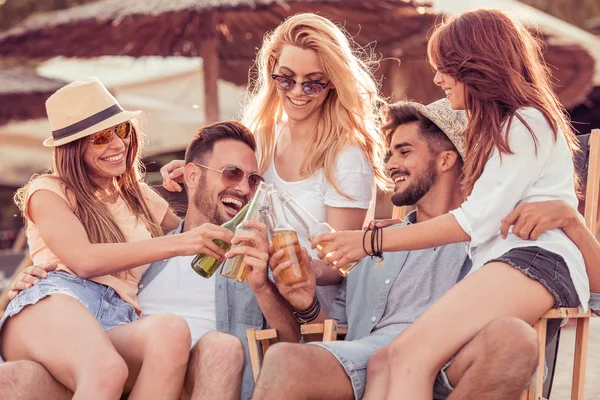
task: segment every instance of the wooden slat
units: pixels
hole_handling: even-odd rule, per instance
[[[260,341],[262,341],[268,339],[275,339],[279,336],[277,336],[277,331],[274,329],[261,329],[263,330],[256,331],[256,339]]]
[[[270,348],[271,344],[271,340],[269,339],[265,339],[260,341],[262,350],[263,359],[264,361],[264,356],[265,356],[268,349]]]
[[[338,324],[337,329],[338,336],[339,335],[346,335],[348,331],[348,325],[344,324]]]
[[[337,322],[332,319],[328,319],[324,321],[323,337],[322,341],[324,342],[331,341],[335,341],[337,338]]]
[[[577,322],[575,345],[574,362],[572,382],[571,400],[584,400],[585,379],[589,328],[589,318],[579,318]]]
[[[320,334],[324,332],[324,324],[322,323],[311,323],[309,324],[305,324],[301,325],[301,334],[304,335]]]
[[[248,342],[248,348],[250,357],[251,365],[253,376],[254,381],[256,382],[260,371],[261,362],[256,335],[256,331],[254,328],[246,329],[246,333]]]
[[[558,308],[556,309],[552,309],[542,316],[541,318],[546,319],[553,319],[574,318],[588,318],[594,316],[590,310],[584,313],[581,313],[578,308]]]
[[[546,346],[547,319],[541,319],[533,326],[536,332],[538,337],[540,355],[538,361],[538,365],[532,381],[530,382],[528,400],[538,400],[542,397],[543,393],[545,358],[545,354],[544,350]]]
[[[600,187],[600,129],[593,129],[589,141],[590,149],[588,165],[588,172],[586,188],[586,194],[585,211],[584,215],[587,227],[595,236],[597,233],[598,199],[598,195]]]

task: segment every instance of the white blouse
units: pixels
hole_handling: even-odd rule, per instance
[[[480,178],[476,182],[471,193],[463,204],[457,209],[451,212],[465,232],[470,235],[469,252],[473,261],[473,272],[490,260],[499,257],[513,248],[537,246],[562,256],[565,260],[581,303],[580,310],[587,310],[590,293],[588,279],[582,254],[561,229],[546,231],[536,240],[524,240],[511,233],[503,240],[500,235],[501,220],[505,217],[521,202],[537,202],[549,200],[564,200],[576,209],[578,202],[574,189],[574,165],[565,139],[560,129],[556,141],[551,128],[540,111],[533,108],[518,109],[518,114],[525,120],[537,137],[537,156],[535,156],[536,145],[531,134],[525,125],[515,116],[509,128],[508,135],[509,146],[514,154],[500,154],[497,148],[493,150]]]

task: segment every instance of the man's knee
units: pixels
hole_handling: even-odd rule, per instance
[[[522,320],[512,317],[503,317],[490,322],[481,332],[481,338],[485,345],[484,353],[491,356],[499,358],[508,362],[514,367],[515,363],[519,363],[524,368],[533,370],[537,362],[539,354],[539,347],[537,335],[534,329]]]
[[[16,361],[4,363],[0,367],[0,400],[37,398],[56,399],[68,399],[68,390],[58,383],[43,366],[35,362],[29,361]]]
[[[303,370],[310,367],[307,363],[306,344],[289,343],[281,342],[269,348],[265,355],[259,378],[274,380],[284,383],[285,382],[289,383],[296,380],[295,378],[300,376]]]
[[[190,356],[190,365],[206,365],[215,364],[226,366],[230,369],[242,370],[244,365],[244,352],[242,343],[238,338],[232,335],[218,331],[210,331],[204,335],[193,347]]]

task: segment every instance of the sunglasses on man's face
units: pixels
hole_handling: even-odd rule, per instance
[[[249,188],[251,195],[255,193],[260,183],[265,181],[263,177],[255,173],[251,173],[247,174],[240,168],[236,166],[232,165],[228,165],[220,170],[213,168],[200,164],[195,163],[193,164],[199,167],[204,168],[220,173],[222,182],[226,186],[231,187],[236,185],[244,180],[244,178],[247,178]]]
[[[295,80],[284,75],[273,74],[271,75],[276,84],[277,88],[283,91],[289,91],[293,90],[296,84],[300,84],[302,88],[304,94],[311,97],[316,96],[325,90],[331,81],[324,83],[316,81],[312,81],[298,82]]]
[[[133,129],[133,124],[129,121],[125,122],[120,124],[96,133],[91,137],[90,142],[96,147],[103,147],[109,144],[112,140],[115,133],[119,138],[125,140],[129,138]]]

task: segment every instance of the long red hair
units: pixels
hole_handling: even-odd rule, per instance
[[[535,141],[535,135],[527,124],[516,112],[519,108],[532,107],[541,112],[554,132],[555,140],[560,129],[564,135],[573,156],[578,149],[577,140],[565,111],[552,89],[550,71],[544,60],[542,42],[517,21],[512,19],[501,11],[482,9],[463,13],[449,18],[436,27],[428,44],[428,61],[441,72],[464,84],[465,90],[465,101],[468,123],[464,133],[466,145],[462,184],[466,194],[470,193],[474,184],[480,176],[495,145],[502,154],[512,154],[508,141],[507,132],[503,133],[503,127],[510,125],[515,116],[528,128]],[[576,190],[579,185],[576,178]]]

